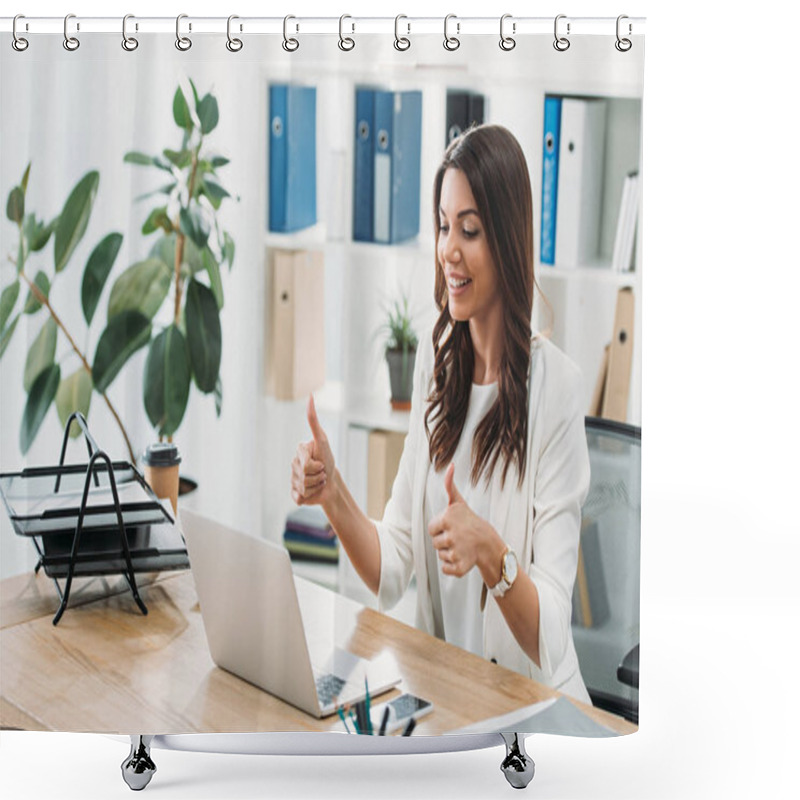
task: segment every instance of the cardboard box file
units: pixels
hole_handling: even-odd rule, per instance
[[[404,445],[405,435],[401,433],[378,430],[369,431],[368,446],[367,511],[367,516],[372,519],[381,519],[390,496],[397,473]]]
[[[269,260],[271,265],[270,297],[267,302],[269,338],[266,387],[269,394],[280,400],[298,400],[321,388],[325,381],[324,278],[323,253],[315,251],[287,250],[274,249]]]

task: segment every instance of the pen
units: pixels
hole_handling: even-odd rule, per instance
[[[409,721],[404,731],[403,732],[402,736],[410,736],[412,733],[416,725],[416,720],[412,717]]]
[[[340,706],[337,709],[339,716],[344,724],[345,730],[348,734],[351,732],[348,726],[344,711]]]
[[[374,732],[371,719],[371,707],[367,676],[365,676],[365,712],[367,733],[372,736]]]
[[[384,711],[381,723],[379,730],[379,736],[383,736],[385,735],[389,717],[390,710],[388,704],[387,704]]]

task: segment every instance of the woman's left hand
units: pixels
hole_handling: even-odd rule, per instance
[[[442,573],[459,577],[464,576],[476,564],[482,572],[486,569],[494,551],[498,551],[497,565],[500,565],[505,546],[501,538],[488,522],[473,512],[456,488],[453,480],[454,464],[450,463],[444,478],[448,499],[448,507],[430,522],[428,530],[442,565]]]

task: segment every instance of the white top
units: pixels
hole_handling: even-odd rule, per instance
[[[536,587],[539,598],[539,664],[532,661],[515,640],[495,599],[489,595],[483,616],[483,656],[581,700],[589,702],[572,639],[571,602],[577,567],[582,505],[589,488],[589,464],[580,373],[572,361],[547,340],[535,333],[531,342],[531,365],[528,389],[529,412],[526,469],[521,481],[516,465],[511,465],[504,485],[501,479],[502,469],[495,469],[490,477],[488,521],[517,555],[520,571],[526,571]],[[429,633],[435,634],[434,607],[427,577],[429,566],[426,542],[430,539],[424,521],[430,458],[423,417],[434,371],[433,348],[429,332],[421,337],[417,354],[408,434],[392,493],[381,520],[376,521],[381,551],[381,571],[378,599],[381,611],[393,607],[406,589],[413,573],[417,576],[416,626]]]
[[[439,561],[439,577],[445,640],[478,655],[483,655],[483,613],[479,607],[483,583],[479,569],[475,566],[463,577],[443,574]],[[472,458],[472,445],[476,429],[497,398],[498,392],[498,383],[482,385],[473,383],[464,427],[452,460],[455,464],[454,485],[474,513],[485,520],[490,518],[490,498],[485,479],[481,478],[476,486],[471,484]],[[424,525],[426,531],[432,519],[442,513],[447,507],[448,498],[444,483],[445,468],[437,472],[432,463],[429,469],[425,494]]]

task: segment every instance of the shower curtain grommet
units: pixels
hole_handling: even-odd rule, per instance
[[[231,22],[235,19],[239,19],[238,15],[229,15],[227,22],[227,36],[226,47],[229,52],[235,53],[241,51],[243,47],[243,44],[242,40],[236,37],[232,37],[231,32]],[[241,32],[241,25],[240,30]]]
[[[401,52],[407,51],[411,46],[411,42],[408,36],[401,37],[399,34],[399,21],[402,19],[407,19],[407,15],[401,14],[395,17],[394,32],[394,45],[395,49]],[[408,30],[408,34],[410,34],[410,23],[407,23]]]
[[[571,42],[566,36],[560,36],[558,30],[559,20],[568,18],[565,14],[560,14],[555,17],[554,24],[554,38],[553,47],[560,52],[564,52],[569,49]],[[567,37],[570,33],[571,23],[567,22],[566,31]]]
[[[282,46],[285,51],[290,52],[295,52],[299,47],[299,42],[297,38],[291,37],[288,36],[288,24],[289,20],[293,20],[297,18],[291,14],[284,17],[283,28],[283,39]],[[297,26],[295,30],[299,30],[299,26]]]
[[[137,49],[139,44],[138,39],[127,35],[127,21],[134,18],[134,15],[130,14],[126,14],[123,18],[122,27],[122,40],[121,44],[122,48],[128,52],[131,52]]]
[[[456,14],[449,14],[445,17],[444,24],[444,40],[443,45],[445,49],[451,52],[457,50],[460,46],[460,41],[457,36],[449,36],[448,31],[448,26],[451,19],[457,19]],[[456,33],[460,33],[460,24],[457,20],[456,25]]]
[[[63,48],[69,51],[73,52],[79,48],[80,42],[77,38],[68,34],[68,23],[71,18],[75,18],[76,14],[67,14],[64,19],[64,37]],[[77,28],[79,31],[79,24]]]
[[[19,52],[23,52],[28,48],[29,44],[27,39],[18,35],[17,30],[17,23],[19,19],[25,19],[24,15],[18,14],[13,18],[12,33],[12,46],[15,51]]]
[[[176,19],[176,40],[175,45],[177,49],[183,52],[188,51],[192,45],[192,40],[188,37],[180,35],[180,23],[181,19],[189,18],[187,14],[179,14]],[[188,29],[191,31],[191,24]]]
[[[516,45],[516,40],[511,36],[506,36],[504,30],[505,20],[513,18],[511,14],[505,14],[501,17],[500,24],[500,37],[499,46],[503,51],[508,52],[514,49]],[[512,32],[516,33],[516,24],[512,22]]]

